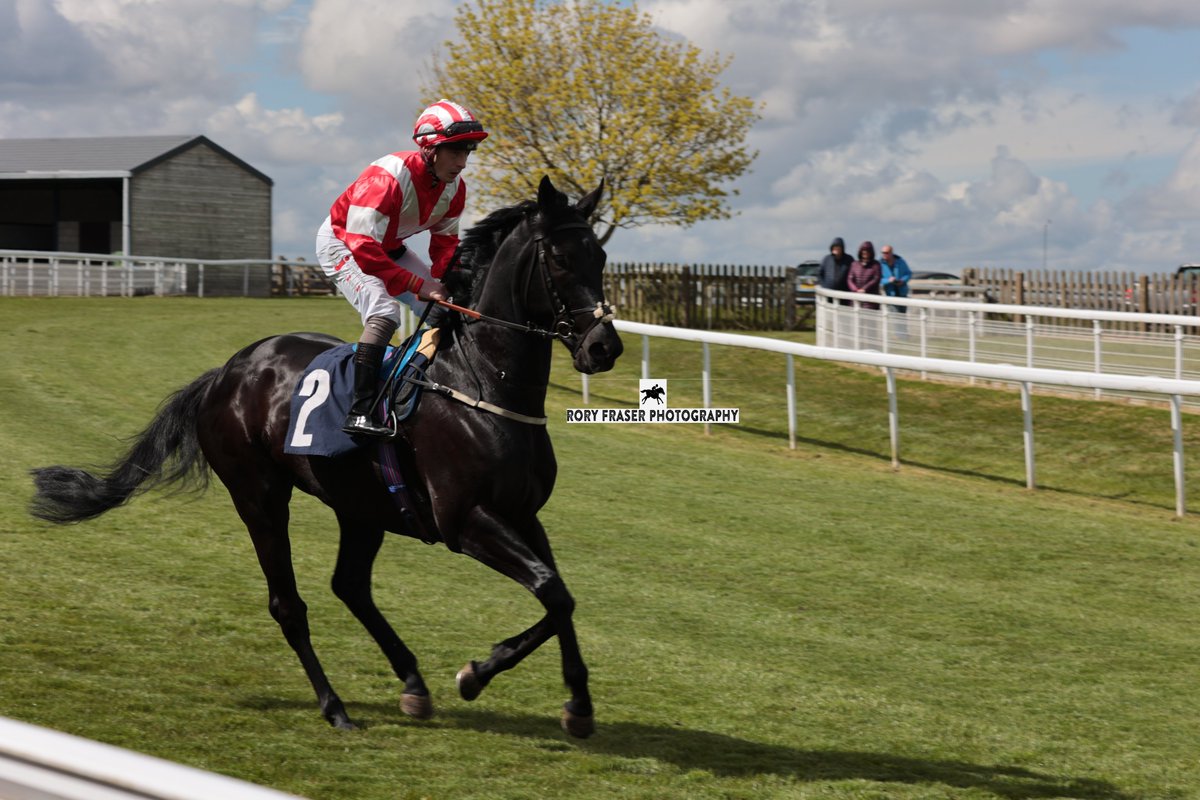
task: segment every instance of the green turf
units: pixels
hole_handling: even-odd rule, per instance
[[[745,424],[706,436],[697,426],[566,426],[562,409],[579,405],[579,379],[559,357],[549,401],[561,481],[543,516],[577,606],[577,622],[597,706],[598,733],[584,743],[567,739],[556,722],[564,691],[553,641],[469,704],[456,697],[454,671],[538,617],[538,606],[519,587],[470,560],[396,536],[377,562],[375,592],[380,605],[419,657],[440,713],[430,722],[413,722],[398,711],[399,685],[369,638],[327,589],[337,542],[331,512],[305,496],[292,503],[295,562],[318,653],[362,731],[336,732],[322,721],[302,671],[267,612],[265,587],[246,536],[219,483],[198,498],[153,493],[87,524],[59,529],[27,518],[30,466],[104,463],[147,421],[164,395],[259,336],[302,328],[353,336],[356,317],[341,300],[0,300],[0,479],[7,499],[0,506],[0,713],[317,798],[1186,798],[1200,796],[1194,732],[1200,709],[1195,611],[1200,595],[1197,517],[1174,520],[1168,415],[1159,409],[1037,397],[1040,491],[1023,489],[1019,399],[1012,392],[902,381],[903,468],[889,468],[884,385],[878,372],[796,360],[802,440],[787,449],[783,357],[714,348],[715,404],[741,406]],[[659,341],[652,345],[652,375],[670,380],[673,405],[699,404],[699,347]],[[641,343],[635,336],[616,372],[592,380],[593,405],[629,404],[635,398]],[[1191,416],[1184,427],[1191,475],[1200,435]]]

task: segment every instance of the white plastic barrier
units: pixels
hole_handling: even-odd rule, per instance
[[[987,364],[809,345],[754,336],[659,326],[619,320],[614,323],[619,332],[643,336],[641,376],[649,379],[649,338],[658,337],[701,343],[704,348],[704,370],[702,376],[705,407],[709,404],[711,374],[707,349],[709,345],[733,346],[781,353],[788,356],[787,379],[787,409],[790,447],[795,448],[795,385],[792,359],[796,356],[882,367],[886,371],[889,400],[889,427],[893,465],[899,467],[899,420],[896,401],[895,369],[933,372],[1014,382],[1021,386],[1024,429],[1026,484],[1030,489],[1036,486],[1032,423],[1031,386],[1037,384],[1158,394],[1170,397],[1171,423],[1174,436],[1174,471],[1177,516],[1186,514],[1182,442],[1181,397],[1200,397],[1200,381],[1140,375],[1118,375],[1090,372],[1022,367],[1009,364]],[[584,394],[586,403],[587,383],[584,375]]]
[[[1200,316],[1011,305],[960,301],[881,297],[817,289],[817,343],[824,346],[989,363],[1015,363],[1030,367],[1091,371],[1097,373],[1151,375],[1181,379],[1200,379],[1200,335]],[[879,305],[878,309],[862,308],[864,302]]]
[[[316,263],[299,261],[241,259],[231,260],[149,257],[62,252],[0,250],[0,296],[131,296],[151,294],[159,296],[192,294],[205,297],[205,267],[240,268],[242,295],[249,296],[251,277],[277,266],[312,268]],[[190,288],[187,281],[188,267],[195,267],[196,285]]]
[[[105,744],[5,718],[0,717],[0,799],[13,800],[296,800],[297,796]]]

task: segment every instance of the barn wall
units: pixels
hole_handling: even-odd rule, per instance
[[[271,185],[207,145],[201,143],[134,175],[131,182],[131,250],[133,254],[206,259],[271,259]],[[243,294],[243,268],[206,267],[205,295]],[[270,292],[270,271],[264,268],[251,275],[249,294],[265,296]],[[194,285],[194,276],[189,276],[189,284]]]

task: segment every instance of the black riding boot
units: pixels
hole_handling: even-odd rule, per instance
[[[376,437],[390,437],[394,434],[391,429],[375,421],[372,416],[373,402],[378,391],[377,380],[385,350],[384,346],[359,342],[353,359],[354,365],[354,396],[351,408],[343,427],[343,431],[349,434]]]

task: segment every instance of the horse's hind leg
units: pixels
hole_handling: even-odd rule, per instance
[[[477,509],[471,514],[462,538],[463,552],[513,579],[533,592],[546,610],[546,616],[528,630],[496,646],[490,659],[483,664],[470,664],[460,672],[458,680],[460,691],[465,699],[472,699],[497,672],[513,667],[552,635],[558,635],[562,660],[563,679],[572,696],[564,706],[562,721],[563,729],[572,736],[586,738],[594,732],[593,709],[588,684],[588,671],[581,654],[572,619],[574,601],[557,571],[544,529],[533,516],[519,532],[499,517],[482,509]]]
[[[279,625],[288,643],[296,653],[316,693],[322,714],[331,725],[341,729],[355,728],[348,716],[343,703],[331,686],[312,646],[307,616],[307,607],[299,595],[292,563],[288,529],[289,514],[288,505],[292,489],[290,482],[277,481],[255,495],[231,492],[237,511],[247,527],[268,585],[270,613]],[[250,486],[263,478],[245,476]]]
[[[375,640],[389,661],[395,673],[405,686],[401,699],[401,710],[417,719],[428,719],[434,712],[428,690],[418,670],[416,658],[394,631],[373,601],[371,590],[371,573],[373,563],[382,543],[384,532],[382,528],[361,527],[339,516],[341,535],[337,563],[332,581],[332,589]]]

